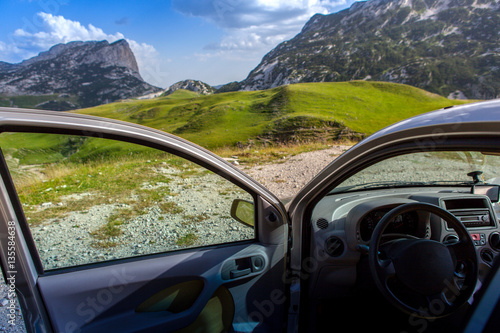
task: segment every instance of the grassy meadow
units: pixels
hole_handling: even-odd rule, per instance
[[[199,96],[192,92],[180,90],[171,95],[150,100],[131,100],[103,105],[88,109],[82,109],[74,112],[133,122],[169,132],[210,149],[263,142],[282,143],[316,141],[322,128],[333,133],[322,137],[329,140],[342,139],[337,135],[340,130],[346,128],[351,132],[368,135],[393,123],[415,115],[453,105],[467,103],[463,101],[448,100],[444,97],[405,85],[379,82],[354,81],[337,83],[313,83],[295,84],[262,91],[236,92]],[[303,138],[297,135],[304,132]]]
[[[449,106],[468,102],[452,100],[406,85],[378,82],[353,81],[337,83],[309,83],[289,85],[263,91],[233,92],[201,96],[191,91],[179,90],[170,95],[149,100],[127,100],[72,112],[132,122],[169,132],[205,147],[224,157],[239,155],[244,162],[270,161],[305,151],[324,148],[333,141],[357,140],[393,123],[415,115]],[[103,157],[131,155],[131,148],[123,143],[99,140],[91,138],[17,134],[12,136],[5,132],[0,140],[3,150],[24,165],[41,164],[45,165],[64,159],[68,162],[75,161],[94,161]]]
[[[296,84],[263,91],[234,92],[200,96],[190,91],[180,90],[170,95],[149,100],[128,100],[71,112],[121,120],[140,124],[172,133],[205,147],[224,157],[237,155],[240,163],[255,164],[282,160],[289,156],[307,151],[325,148],[335,141],[356,140],[400,120],[429,111],[466,102],[450,100],[410,86],[387,83],[356,81],[340,83],[316,83]],[[166,199],[171,195],[167,177],[159,176],[153,164],[162,163],[178,170],[177,177],[190,176],[203,170],[186,166],[185,161],[172,155],[135,145],[97,138],[43,134],[1,133],[0,143],[30,224],[35,226],[63,217],[73,211],[85,211],[94,206],[119,202],[127,207],[108,217],[103,226],[89,234],[94,238],[96,246],[107,247],[116,245],[111,239],[120,235],[120,227],[126,219],[143,214],[152,206],[157,206],[166,214],[182,214],[182,208]],[[155,189],[143,188],[145,179],[152,184],[163,184]],[[180,244],[192,242],[191,238],[179,239]]]

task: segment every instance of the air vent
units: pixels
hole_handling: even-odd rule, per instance
[[[494,255],[492,251],[488,249],[483,249],[480,254],[482,260],[485,262],[489,264],[492,264],[494,260]]]
[[[338,257],[343,254],[344,250],[344,244],[343,242],[340,238],[333,236],[327,239],[325,243],[325,250],[330,256],[334,257]]]
[[[327,220],[323,218],[319,218],[316,222],[317,227],[320,229],[325,229],[327,228],[329,224],[328,220]]]
[[[489,240],[490,246],[496,251],[500,251],[500,233],[496,232],[490,235]]]

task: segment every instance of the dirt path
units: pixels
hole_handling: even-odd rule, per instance
[[[241,170],[248,174],[253,178],[265,186],[272,192],[280,198],[292,197],[320,171],[351,146],[339,145],[325,150],[320,150],[299,154],[286,159],[280,163],[252,166],[254,167],[241,166]]]

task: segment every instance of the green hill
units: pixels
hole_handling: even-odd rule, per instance
[[[223,146],[233,146],[239,143],[245,145],[252,142],[303,142],[311,140],[326,139],[357,138],[374,132],[397,121],[422,113],[453,105],[467,102],[450,100],[407,85],[378,82],[354,81],[337,83],[311,83],[295,84],[262,91],[231,92],[204,96],[199,96],[191,92],[180,90],[169,96],[150,100],[134,100],[98,106],[93,108],[78,110],[74,112],[128,121],[159,129],[182,137],[211,149]]]
[[[129,100],[71,112],[117,119],[144,125],[175,134],[221,154],[226,154],[220,148],[228,147],[233,151],[244,146],[265,144],[278,147],[282,144],[301,144],[300,148],[307,148],[306,143],[322,144],[336,140],[356,140],[400,120],[425,112],[456,104],[461,104],[467,101],[453,101],[410,86],[388,83],[355,81],[344,83],[314,83],[296,84],[263,91],[233,92],[201,96],[189,91],[179,90],[168,96],[149,100]],[[4,152],[23,164],[45,164],[60,160],[75,161],[92,161],[100,159],[111,159],[131,154],[132,149],[128,144],[88,138],[39,134],[15,134],[4,133],[0,138]]]

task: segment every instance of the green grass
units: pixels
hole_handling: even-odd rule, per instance
[[[276,147],[289,147],[312,142],[322,147],[331,140],[339,139],[340,130],[345,127],[354,132],[368,135],[393,123],[415,115],[448,106],[467,102],[450,100],[407,85],[376,82],[353,81],[337,83],[314,83],[296,84],[263,91],[237,92],[201,96],[189,91],[179,90],[168,96],[149,100],[132,100],[79,110],[75,112],[122,120],[141,124],[175,134],[217,152],[236,150],[240,152],[242,147],[256,147],[256,151],[269,143]],[[24,165],[46,164],[66,159],[70,162],[89,162],[116,158],[138,153],[137,148],[125,143],[91,138],[37,134],[15,134],[3,133],[0,140],[4,153]],[[263,157],[263,153],[256,153],[249,157],[248,149],[243,154],[249,161]],[[268,152],[265,158],[274,158],[282,152]]]
[[[253,112],[252,108],[255,103],[272,97],[273,92],[230,93],[224,94],[184,98],[172,98],[175,93],[178,97],[182,92],[178,91],[171,95],[152,100],[142,101],[134,101],[110,104],[88,109],[79,110],[78,113],[82,113],[133,122],[141,124],[175,134],[209,148],[227,145],[233,145],[240,141],[245,141],[260,134],[270,118],[268,114],[261,112]]]
[[[77,105],[77,100],[76,96],[61,97],[57,94],[52,94],[50,95],[37,95],[33,96],[31,95],[9,96],[4,96],[0,95],[0,106],[8,107],[12,105],[21,108],[35,108],[39,104],[50,101],[63,101],[70,102]]]
[[[171,194],[168,186],[169,178],[154,171],[153,167],[161,161],[166,162],[173,161],[174,165],[178,158],[162,152],[155,152],[155,154],[115,156],[82,163],[75,163],[71,162],[41,165],[33,168],[23,168],[19,170],[15,164],[10,167],[20,199],[30,220],[30,224],[35,225],[45,220],[62,216],[72,211],[82,211],[101,204],[119,203],[129,206],[129,210],[108,219],[109,229],[125,216],[129,218],[143,214],[154,203],[161,203],[166,196]],[[148,189],[141,187],[146,179],[148,183],[164,185],[153,189]],[[69,200],[71,204],[66,203],[64,197],[77,195],[82,198]],[[37,208],[46,203],[53,203],[47,208],[41,210]],[[44,176],[38,176],[32,174],[37,172]],[[156,158],[156,162],[148,159]],[[113,202],[109,202],[109,198],[113,198]]]
[[[191,246],[198,240],[198,236],[197,236],[193,233],[190,232],[183,236],[178,238],[176,242],[176,245],[183,247]]]
[[[237,92],[201,96],[189,91],[179,90],[168,96],[149,100],[132,100],[79,110],[75,112],[122,120],[141,124],[175,134],[210,149],[223,156],[239,155],[242,160],[251,163],[262,161],[271,161],[309,149],[325,148],[331,141],[341,139],[340,130],[346,128],[355,133],[370,134],[393,123],[415,115],[448,106],[467,102],[450,100],[407,85],[376,82],[353,81],[338,83],[314,83],[296,84],[263,91]],[[137,146],[115,141],[81,137],[38,134],[2,133],[0,143],[5,154],[23,165],[41,165],[63,160],[82,163],[117,159],[136,154],[147,154],[152,150],[137,151]],[[117,171],[106,170],[112,174]]]
[[[352,82],[296,84],[263,91],[235,92],[202,96],[181,89],[168,96],[149,100],[135,100],[104,105],[88,109],[83,109],[76,112],[138,123],[178,135],[212,150],[225,157],[236,155],[240,156],[240,162],[252,164],[273,161],[305,151],[324,148],[335,139],[340,130],[345,127],[357,133],[370,134],[397,121],[425,112],[456,104],[465,103],[465,101],[452,101],[410,86],[388,83],[356,81]],[[59,161],[86,163],[91,167],[92,163],[110,161],[101,173],[116,174],[120,171],[117,162],[123,157],[136,155],[154,160],[159,153],[147,148],[138,152],[138,146],[116,141],[92,138],[41,134],[1,133],[0,143],[7,158],[21,165],[45,165]],[[39,201],[50,202],[50,193],[39,189]],[[84,192],[89,181],[99,178],[82,177],[79,190]],[[129,181],[124,178],[119,187],[130,186]],[[297,135],[306,138],[297,144]],[[171,157],[169,163],[175,166],[175,158]],[[92,174],[90,169],[81,173]],[[26,170],[20,170],[22,176]],[[184,170],[186,176],[190,170]],[[69,181],[65,178],[61,183]]]
[[[75,112],[127,121],[141,124],[175,134],[210,149],[226,146],[245,145],[264,137],[272,141],[273,133],[282,133],[286,136],[290,131],[298,133],[301,127],[330,130],[335,127],[347,127],[355,132],[368,135],[393,123],[415,115],[453,105],[466,103],[468,101],[454,101],[407,85],[379,82],[354,81],[335,83],[313,83],[295,84],[262,91],[242,92],[233,92],[203,96],[180,90],[171,95],[150,100],[139,100],[108,104]]]
[[[463,104],[465,101],[453,101],[410,86],[381,82],[352,81],[343,83],[305,84],[289,85],[290,101],[290,107],[294,115],[301,115],[314,117],[322,119],[331,119],[341,123],[358,133],[371,134],[393,123],[419,114],[452,105]]]
[[[163,98],[170,99],[179,99],[194,98],[199,97],[199,94],[195,92],[187,90],[182,89],[178,89],[171,94],[169,95],[163,96]]]
[[[121,226],[131,222],[134,218],[148,213],[153,206],[159,208],[162,214],[178,215],[187,221],[200,222],[208,217],[203,214],[193,216],[184,214],[184,208],[169,199],[177,194],[171,192],[169,184],[175,179],[202,176],[208,172],[183,159],[161,151],[130,144],[117,144],[110,140],[45,134],[2,133],[0,139],[11,145],[16,142],[25,142],[30,135],[35,147],[16,149],[12,147],[7,149],[7,159],[19,197],[30,225],[35,226],[51,221],[55,222],[73,212],[87,213],[93,206],[113,204],[117,205],[112,215],[104,218],[101,226],[89,232],[93,239],[92,246],[99,248],[111,248],[119,245],[116,239],[123,234]],[[178,245],[182,246],[190,244],[197,239],[189,234],[179,240]],[[159,171],[163,166],[175,170],[173,174],[165,174]],[[68,146],[75,149],[70,153],[58,154],[57,149],[65,150]],[[45,158],[44,163],[38,163]]]

